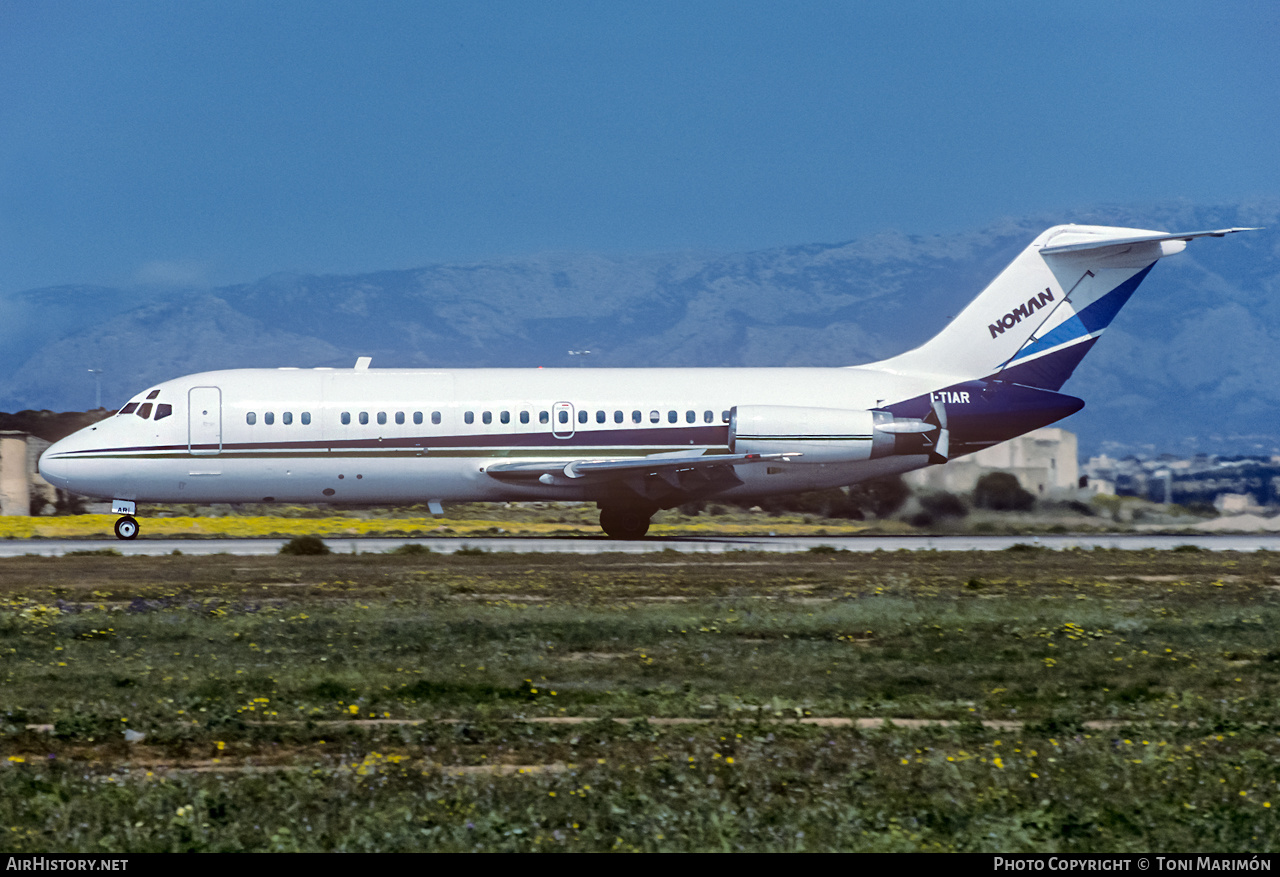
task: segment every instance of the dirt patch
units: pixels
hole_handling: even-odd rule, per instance
[[[555,658],[564,661],[603,661],[625,659],[634,655],[627,653],[621,653],[590,651],[580,651],[552,656]]]
[[[576,765],[559,762],[544,764],[496,764],[461,766],[434,765],[435,769],[441,772],[460,776],[467,775],[495,775],[502,776],[525,775],[534,775],[544,773],[561,773],[574,769]]]

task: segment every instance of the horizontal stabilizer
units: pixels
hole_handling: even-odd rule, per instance
[[[1187,241],[1202,237],[1223,237],[1228,234],[1259,229],[1255,228],[1230,228],[1224,229],[1179,233],[1156,233],[1138,236],[1110,237],[1103,235],[1088,235],[1089,239],[1040,248],[1041,255],[1051,255],[1080,252],[1111,247],[1117,247],[1152,242],[1175,241]],[[1058,237],[1071,238],[1076,237],[1070,229]]]

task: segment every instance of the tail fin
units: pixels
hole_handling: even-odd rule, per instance
[[[1043,232],[1009,266],[938,335],[920,347],[877,365],[898,372],[935,375],[958,380],[993,378],[1055,391],[1059,389],[1158,260],[1182,251],[1191,238],[1223,235],[1252,229],[1235,228],[1177,234],[1126,228],[1062,225]]]

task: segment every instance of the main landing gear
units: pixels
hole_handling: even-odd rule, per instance
[[[647,533],[653,511],[629,506],[605,506],[600,511],[600,526],[608,536],[615,539],[634,540],[643,538]]]

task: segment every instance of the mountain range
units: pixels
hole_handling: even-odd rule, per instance
[[[801,245],[732,254],[687,252],[641,255],[551,254],[351,275],[275,274],[252,283],[208,289],[62,286],[6,295],[0,335],[0,409],[86,409],[96,402],[95,368],[105,406],[117,405],[151,383],[193,372],[230,367],[349,366],[366,354],[376,367],[842,366],[874,361],[913,347],[935,334],[1042,230],[1065,221],[1178,231],[1265,225],[1271,230],[1194,242],[1185,253],[1161,262],[1062,391],[1084,397],[1087,408],[1059,424],[1078,433],[1082,452],[1280,453],[1280,236],[1280,200],[1212,206],[1176,204],[1142,208],[1100,207],[1070,216],[1026,216],[955,234],[915,235],[890,231],[842,243]]]

